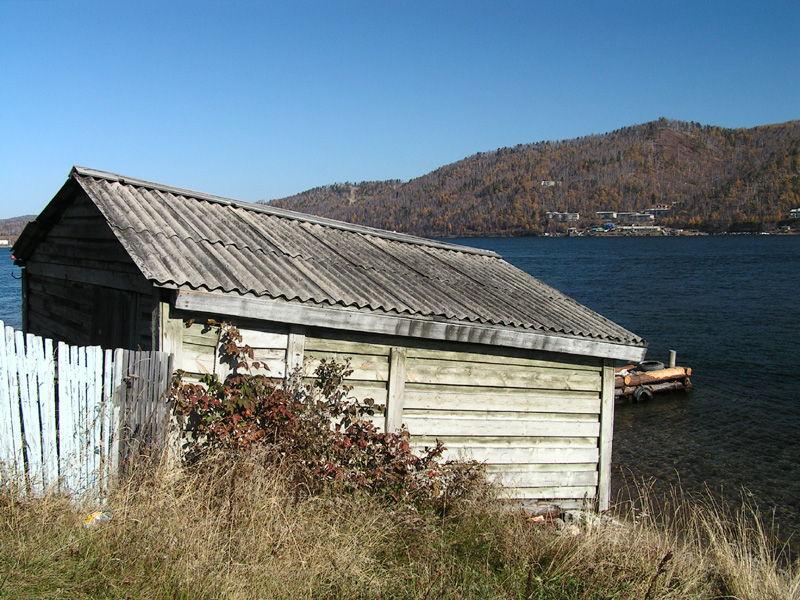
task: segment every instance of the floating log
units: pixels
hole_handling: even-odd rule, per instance
[[[630,396],[634,396],[638,388],[642,388],[654,393],[677,391],[688,391],[692,387],[689,378],[685,379],[658,383],[650,385],[640,386],[627,386],[615,389],[615,397]]]
[[[620,377],[615,378],[615,387],[618,379],[622,379],[625,386],[634,386],[644,385],[685,378],[691,375],[691,368],[678,367],[670,368],[646,372],[639,372]]]

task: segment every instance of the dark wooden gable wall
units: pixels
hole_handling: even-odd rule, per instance
[[[155,304],[152,286],[143,276],[119,242],[100,211],[83,191],[77,191],[72,200],[27,261],[24,276],[23,318],[25,331],[78,345],[100,345],[106,348],[150,349],[152,345],[152,323]]]

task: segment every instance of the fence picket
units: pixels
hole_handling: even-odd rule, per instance
[[[34,388],[39,402],[39,408],[41,432],[43,481],[44,489],[50,489],[57,485],[58,477],[57,459],[54,385],[55,375],[51,340],[28,334],[26,338],[29,351],[32,347],[35,358]]]
[[[42,410],[43,459],[47,476],[46,486],[49,490],[58,486],[58,459],[56,409],[55,382],[55,368],[53,348],[53,341],[45,338],[37,338],[39,342],[40,358],[40,368],[37,374],[37,384]]]
[[[100,476],[99,486],[104,491],[109,487],[109,462],[108,458],[110,449],[111,432],[114,426],[112,422],[113,409],[111,399],[114,391],[112,387],[113,383],[113,350],[107,349],[103,352],[103,381],[102,390],[101,415]]]
[[[59,444],[59,488],[70,489],[69,457],[73,454],[71,433],[74,429],[73,414],[68,404],[69,392],[69,378],[68,374],[69,348],[63,341],[57,342],[56,357],[58,377],[57,382],[57,394],[59,402],[58,421],[59,434],[58,438]]]
[[[114,367],[112,379],[113,384],[112,404],[113,408],[112,419],[114,426],[110,448],[110,463],[112,478],[119,474],[121,453],[123,449],[121,441],[125,426],[125,403],[126,391],[123,380],[124,372],[124,366],[127,360],[127,351],[120,349],[114,349]]]
[[[13,364],[9,359],[9,351],[7,347],[8,331],[14,332],[11,328],[4,328],[0,320],[0,477],[10,476],[17,471],[21,460],[19,429],[19,412],[18,403],[14,402],[18,397],[11,385],[12,378],[9,366]]]
[[[25,442],[23,449],[27,472],[27,483],[35,494],[43,491],[41,481],[41,433],[39,423],[39,412],[37,399],[31,398],[30,370],[33,366],[33,362],[27,355],[24,334],[20,331],[16,331],[14,336],[16,361],[16,368],[19,386],[22,423],[22,429]]]
[[[102,391],[103,372],[102,349],[98,346],[91,347],[88,376],[91,378],[90,389],[91,423],[92,428],[90,437],[92,444],[90,451],[90,467],[92,475],[92,486],[98,488],[102,480],[101,467],[102,426]]]

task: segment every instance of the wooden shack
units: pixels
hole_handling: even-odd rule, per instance
[[[235,323],[276,377],[301,364],[309,373],[321,358],[351,359],[354,392],[386,405],[381,424],[392,431],[405,422],[417,444],[443,440],[451,455],[486,461],[489,471],[504,483],[507,495],[529,504],[557,504],[566,509],[592,503],[601,510],[608,506],[613,425],[615,360],[640,361],[647,345],[642,339],[518,269],[493,252],[364,227],[209,195],[75,166],[64,185],[35,221],[29,224],[14,247],[16,263],[23,267],[23,320],[26,331],[72,343],[161,350],[174,353],[176,367],[192,373],[220,370],[216,332],[204,326],[208,318]]]

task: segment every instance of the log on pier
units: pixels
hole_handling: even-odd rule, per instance
[[[663,382],[683,379],[691,375],[691,368],[679,367],[675,367],[645,372],[635,372],[627,375],[615,377],[615,387],[647,385]],[[624,384],[620,386],[620,382]]]

